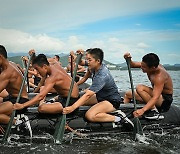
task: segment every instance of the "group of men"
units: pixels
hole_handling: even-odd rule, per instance
[[[131,124],[133,127],[133,124],[119,108],[122,99],[118,91],[118,89],[112,76],[105,64],[103,64],[104,53],[101,49],[97,48],[88,49],[86,52],[86,59],[84,64],[88,66],[87,74],[85,76],[78,84],[75,81],[72,92],[69,105],[67,108],[65,105],[72,79],[62,67],[59,63],[56,62],[50,63],[44,54],[37,55],[32,61],[32,65],[44,79],[44,86],[36,96],[29,100],[28,97],[26,85],[24,85],[20,100],[17,104],[16,100],[21,86],[23,77],[22,73],[14,63],[8,61],[5,46],[0,45],[0,92],[2,92],[5,88],[9,95],[0,102],[0,123],[8,124],[12,110],[25,110],[30,106],[37,104],[39,104],[38,111],[42,113],[47,113],[54,114],[59,113],[68,114],[73,112],[79,107],[83,105],[90,105],[92,106],[85,114],[86,119],[91,122],[113,122],[118,125],[124,122]],[[144,73],[147,73],[149,79],[153,87],[149,87],[145,85],[137,85],[135,94],[137,100],[145,103],[144,107],[133,112],[135,117],[139,117],[146,114],[148,110],[152,110],[154,114],[153,116],[159,116],[159,112],[164,112],[168,111],[173,100],[172,96],[173,94],[173,86],[171,77],[159,62],[159,59],[157,55],[153,53],[149,53],[142,58],[142,62],[138,62],[130,61],[131,67],[141,68]],[[85,81],[88,77],[92,77],[92,85],[88,88],[83,96],[79,97],[79,92],[78,85]],[[59,95],[50,103],[45,101],[46,94],[54,88]],[[124,103],[130,102],[132,98],[132,92],[126,91],[124,98]],[[130,53],[125,53],[123,58],[131,58]],[[118,115],[113,115],[109,113],[115,110],[118,110]],[[31,54],[36,51],[32,50]],[[16,123],[16,118],[13,123]]]

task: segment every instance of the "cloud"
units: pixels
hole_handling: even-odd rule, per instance
[[[164,59],[162,57],[162,61],[166,63],[168,62],[167,56],[162,53],[168,51],[175,55],[178,53],[177,49],[172,49],[172,47],[167,48],[165,45],[162,50],[160,46],[164,46],[167,41],[171,39],[180,39],[180,32],[176,31],[151,31],[124,30],[120,31],[103,33],[103,35],[99,35],[99,33],[93,34],[93,38],[89,38],[88,36],[84,36],[70,35],[67,39],[61,38],[57,38],[51,37],[46,34],[40,34],[34,35],[20,31],[15,30],[11,29],[4,29],[0,28],[0,37],[1,43],[6,47],[8,51],[19,52],[21,51],[26,52],[33,48],[38,51],[46,54],[50,52],[55,54],[56,53],[68,53],[72,50],[76,51],[78,49],[82,49],[86,50],[87,48],[91,48],[95,47],[102,48],[105,53],[105,59],[111,62],[115,63],[119,63],[124,62],[123,55],[127,51],[132,53],[134,60],[138,60],[146,53],[152,51],[157,51]],[[170,61],[178,62],[177,56],[171,56],[173,58],[175,58]],[[161,36],[163,33],[163,37]]]
[[[142,42],[141,42],[137,44],[137,47],[147,49],[145,48],[149,48],[149,45],[146,44]]]
[[[65,44],[63,42],[56,38],[50,37],[45,34],[32,35],[28,33],[23,32],[11,29],[2,29],[1,27],[0,31],[1,35],[0,36],[1,44],[5,45],[9,51],[16,52],[23,51],[27,51],[33,48],[37,50],[37,51],[46,52],[55,51],[55,52],[59,51],[63,49]]]

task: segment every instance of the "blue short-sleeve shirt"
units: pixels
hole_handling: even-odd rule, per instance
[[[103,64],[102,64],[100,68],[97,72],[92,71],[92,84],[89,89],[90,90],[96,93],[97,100],[100,101],[106,100],[111,102],[112,101],[117,101],[117,102],[121,101],[121,99],[120,95],[118,91],[118,89],[110,72],[107,67]]]

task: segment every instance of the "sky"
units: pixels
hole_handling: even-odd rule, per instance
[[[16,53],[21,52],[27,52],[31,49],[35,49],[37,53],[52,54],[58,54],[63,53],[68,54],[71,50],[75,51],[79,49],[100,48],[104,51],[104,59],[116,64],[125,62],[123,56],[125,52],[130,52],[133,60],[140,61],[145,54],[152,52],[158,55],[162,64],[180,64],[180,0],[90,0],[11,0],[0,0],[1,7],[0,12],[0,43],[6,47],[7,51]]]

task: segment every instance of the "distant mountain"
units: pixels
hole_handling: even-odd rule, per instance
[[[8,52],[8,57],[12,57],[23,56],[27,56],[28,54],[29,53],[22,52],[18,53]]]
[[[26,52],[20,52],[18,53],[8,52],[8,57],[22,56],[26,56],[29,54]],[[66,56],[69,54],[62,53],[58,54],[54,54],[50,53],[51,54],[45,54],[50,57],[54,57],[54,55],[59,55],[61,57]]]
[[[24,53],[23,55],[17,56],[9,56],[8,58],[9,60],[21,65],[22,67],[22,62],[21,57],[26,55]],[[68,62],[68,55],[61,57],[60,55],[60,60],[62,64],[63,67],[67,66]],[[54,55],[53,56],[49,55],[46,56],[49,57],[53,57]]]
[[[126,67],[127,67],[127,65],[125,61],[124,63],[118,64],[116,64],[117,66],[121,68]]]

